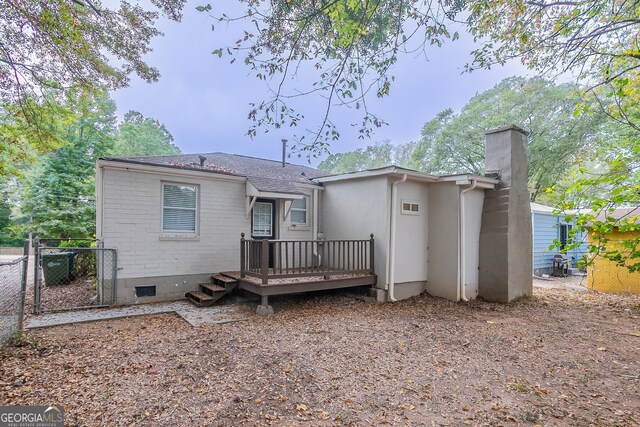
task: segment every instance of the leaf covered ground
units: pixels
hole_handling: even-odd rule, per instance
[[[68,426],[155,426],[318,425],[502,425],[631,426],[640,424],[640,297],[604,295],[587,292],[536,288],[535,296],[507,306],[479,301],[458,304],[424,295],[392,304],[366,304],[347,291],[271,299],[276,314],[267,318],[252,315],[247,306],[248,321],[193,328],[173,314],[65,326],[27,332],[21,346],[6,348],[0,355],[0,404],[64,404]]]

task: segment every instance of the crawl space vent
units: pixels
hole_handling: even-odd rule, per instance
[[[135,287],[135,291],[136,297],[152,297],[156,296],[156,287],[155,285],[151,285],[149,286],[137,286]]]

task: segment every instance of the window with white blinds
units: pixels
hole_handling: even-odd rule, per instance
[[[252,235],[256,237],[269,237],[273,236],[272,223],[272,211],[273,205],[269,203],[256,202],[253,208]]]
[[[197,198],[198,187],[193,185],[185,185],[179,184],[163,183],[163,187],[162,202],[163,206],[162,215],[162,232],[189,233],[195,233],[197,225]]]

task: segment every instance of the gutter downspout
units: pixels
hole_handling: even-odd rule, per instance
[[[319,200],[318,193],[318,189],[314,187],[313,192],[313,215],[312,236],[312,240],[318,240],[318,201]],[[317,243],[313,246],[314,256],[318,257],[318,245]]]
[[[102,240],[103,236],[103,176],[104,170],[102,166],[99,161],[96,163],[95,176],[95,186],[96,208],[96,240]],[[32,229],[31,227],[32,217],[29,224],[30,226],[30,235],[29,237],[31,243],[32,241]]]
[[[460,251],[458,267],[458,299],[466,302],[469,301],[465,294],[466,270],[466,254],[464,242],[465,242],[465,196],[466,193],[475,189],[477,185],[477,180],[472,180],[471,186],[460,191],[460,212],[459,219],[460,217],[459,230],[459,245]]]
[[[391,221],[389,237],[389,246],[388,267],[387,271],[388,275],[388,285],[389,299],[393,302],[397,301],[394,294],[395,278],[395,261],[396,235],[396,220],[397,186],[407,180],[407,174],[403,174],[402,178],[392,183],[391,192]]]

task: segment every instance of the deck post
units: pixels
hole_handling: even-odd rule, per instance
[[[262,242],[261,265],[262,280],[262,284],[268,284],[269,262],[269,240],[265,239]]]
[[[375,260],[374,253],[374,233],[370,234],[370,273],[373,274],[375,273],[374,264],[374,258]]]
[[[266,295],[262,295],[261,298],[261,303],[257,308],[256,313],[259,315],[267,316],[268,315],[272,315],[273,313],[273,307],[271,307],[268,303],[268,296]]]
[[[246,261],[245,256],[246,258],[245,249],[246,251],[245,244],[245,234],[241,232],[240,247],[240,277],[243,278],[245,277]]]

